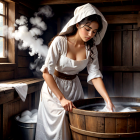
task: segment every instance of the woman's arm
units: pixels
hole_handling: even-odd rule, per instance
[[[100,78],[96,78],[92,79],[92,82],[93,84],[96,89],[104,99],[106,102],[109,109],[110,110],[113,112],[113,108],[115,108],[107,92],[103,82],[101,78],[99,77]]]
[[[64,108],[64,109],[68,111],[72,111],[72,107],[75,107],[72,102],[66,99],[65,98],[61,91],[59,89],[52,75],[48,73],[48,71],[49,70],[45,69],[42,76],[43,76],[44,79],[51,90],[56,96],[59,100],[61,104]]]

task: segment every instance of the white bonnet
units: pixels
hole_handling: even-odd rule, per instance
[[[75,9],[74,13],[74,17],[72,17],[64,27],[59,34],[60,35],[64,35],[72,32],[73,28],[73,24],[74,25],[79,22],[86,17],[91,15],[96,14],[100,15],[102,19],[103,28],[100,33],[100,37],[98,33],[95,38],[95,36],[94,35],[95,45],[101,44],[100,43],[104,36],[106,31],[107,27],[108,24],[106,20],[102,14],[96,7],[89,3],[86,4],[82,5],[83,6],[79,6]]]

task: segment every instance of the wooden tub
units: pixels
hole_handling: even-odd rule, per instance
[[[122,139],[129,140],[140,140],[140,107],[136,106],[131,107],[134,108],[138,111],[132,112],[103,112],[91,111],[82,109],[78,109],[79,108],[84,105],[88,105],[96,103],[104,103],[104,102],[103,98],[92,98],[90,99],[86,99],[75,101],[74,103],[77,108],[77,109],[75,109],[74,108],[72,112],[69,112],[70,126],[70,127],[72,134],[73,140],[118,140]],[[111,97],[112,102],[124,102],[122,103],[129,102],[135,102],[140,103],[140,98],[124,97]]]

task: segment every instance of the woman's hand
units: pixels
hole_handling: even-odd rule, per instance
[[[67,111],[68,111],[72,112],[72,108],[76,108],[72,102],[71,101],[64,98],[63,97],[60,101],[61,104],[63,108]]]
[[[112,102],[113,101],[109,101],[108,103],[107,101],[107,108],[110,110],[108,111],[114,112],[115,111],[115,107]]]

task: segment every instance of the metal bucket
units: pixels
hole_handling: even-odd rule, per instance
[[[16,118],[18,117],[16,116],[20,116],[20,115],[16,115],[14,119],[16,124],[15,138],[18,140],[35,140],[36,125],[36,123],[27,123],[19,122]]]

